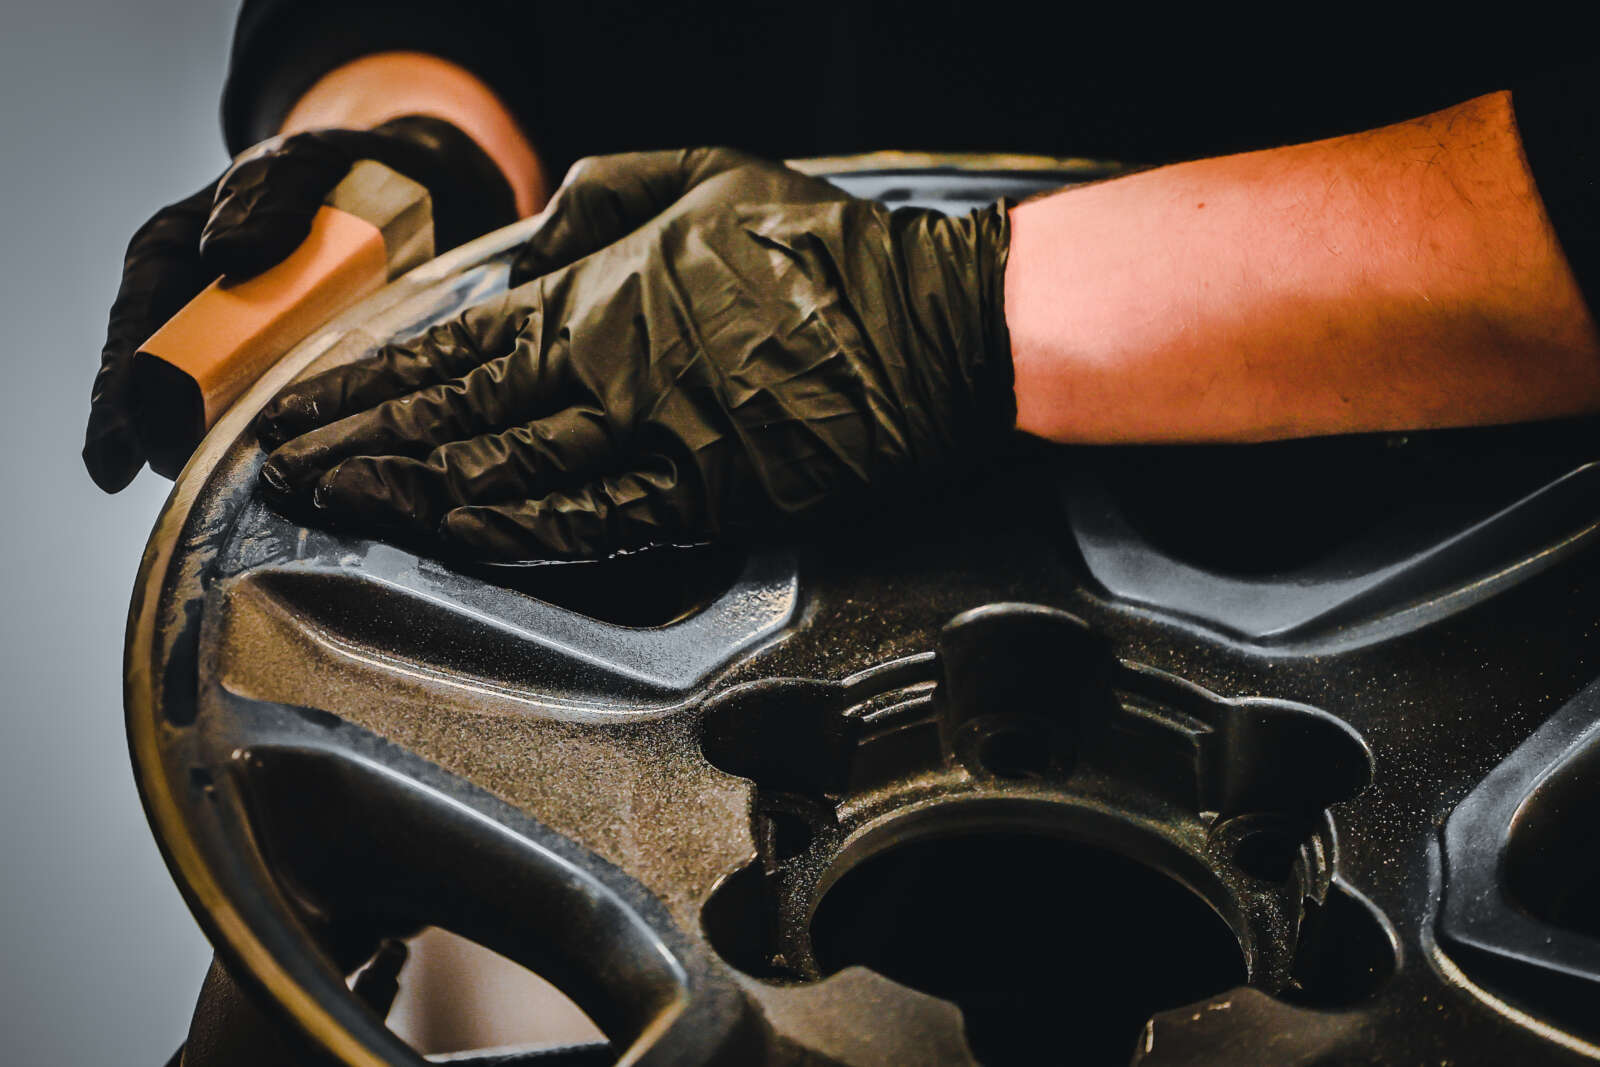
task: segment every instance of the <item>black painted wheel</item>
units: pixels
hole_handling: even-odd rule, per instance
[[[1067,452],[1023,446],[984,484],[954,489],[1003,506],[879,517],[804,547],[655,552],[602,564],[458,571],[396,548],[297,526],[259,503],[250,415],[289,378],[422,328],[503,287],[522,223],[419,269],[298,348],[225,417],[181,477],[151,537],[129,619],[126,711],[135,770],[157,840],[228,972],[306,1056],[365,1067],[424,1063],[348,983],[388,941],[437,925],[550,978],[599,1026],[605,1045],[478,1055],[480,1063],[909,1064],[1139,1062],[1402,1061],[1506,1062],[1577,1047],[1490,1011],[1431,966],[1430,845],[1448,807],[1596,668],[1590,652],[1554,645],[1600,615],[1592,589],[1570,575],[1598,528],[1592,448],[1564,429],[1528,463],[1506,462],[1448,514],[1422,499],[1479,453],[1430,439],[1410,475],[1394,473],[1393,444],[1334,446],[1327,470],[1377,462],[1426,522],[1384,508],[1343,532],[1324,528],[1339,499],[1309,497],[1274,543],[1239,509],[1276,498],[1273,478],[1315,468],[1300,445],[1221,456],[1182,450]],[[865,196],[952,208],[1106,174],[1092,165],[985,161],[979,171],[902,157],[839,172],[834,180]],[[1206,515],[1204,477],[1221,468],[1246,500]]]

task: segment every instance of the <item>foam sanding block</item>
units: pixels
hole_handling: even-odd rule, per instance
[[[313,219],[308,237],[283,261],[253,278],[232,283],[225,278],[212,283],[163,326],[137,352],[132,366],[136,429],[153,471],[174,479],[207,431],[243,391],[294,345],[332,317],[434,254],[432,207],[427,188],[374,161],[360,161],[329,194]]]

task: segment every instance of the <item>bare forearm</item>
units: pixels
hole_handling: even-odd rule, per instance
[[[1013,209],[1005,304],[1012,339],[1020,429],[1059,441],[1244,441],[1331,433],[1497,423],[1600,411],[1600,338],[1536,194],[1517,137],[1508,94],[1500,92],[1394,127],[1327,141],[1176,165],[1033,201]]]
[[[519,214],[526,216],[541,208],[549,196],[549,183],[530,141],[505,105],[471,71],[436,57],[414,52],[389,52],[363,57],[330,71],[309,88],[284,120],[280,133],[292,133],[316,127],[370,128],[398,116],[422,113],[449,121],[473,139],[498,166],[511,186]]]

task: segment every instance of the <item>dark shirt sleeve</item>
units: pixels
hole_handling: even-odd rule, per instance
[[[521,124],[554,176],[583,154],[721,142],[778,158],[886,148],[1031,152],[1157,162],[1311,139],[1416,114],[1508,85],[1526,153],[1538,190],[1590,307],[1600,314],[1600,122],[1600,64],[1592,61],[1530,78],[1547,48],[1526,61],[1517,48],[1493,39],[1441,50],[1452,63],[1417,60],[1368,64],[1389,76],[1368,86],[1287,69],[1271,71],[1282,91],[1263,95],[1257,68],[1217,58],[1201,77],[1176,64],[1161,77],[1122,82],[1109,95],[1095,88],[1111,70],[1134,60],[1113,48],[1101,59],[1079,55],[1067,66],[1049,61],[1061,48],[1051,35],[1036,35],[1038,53],[1018,54],[1029,42],[1009,39],[1002,50],[974,31],[981,5],[814,0],[807,17],[796,21],[793,0],[740,0],[736,3],[650,4],[604,0],[243,0],[221,107],[225,137],[233,153],[274,134],[298,98],[326,72],[363,55],[396,50],[423,51],[458,63],[489,84]],[[1217,87],[1184,108],[1173,86]],[[1238,65],[1237,85],[1224,75]]]
[[[222,101],[223,130],[230,153],[274,135],[297,100],[324,74],[358,57],[386,51],[420,51],[448,59],[474,72],[496,92],[526,129],[538,129],[538,97],[519,82],[527,63],[516,55],[518,28],[506,24],[513,13],[503,6],[481,0],[456,0],[450,3],[422,0],[245,0],[239,16]]]
[[[855,100],[815,88],[850,84],[836,76],[838,45],[851,37],[827,11],[795,22],[792,0],[753,0],[685,5],[585,0],[246,0],[238,19],[221,109],[227,146],[235,153],[275,133],[299,97],[325,73],[360,56],[395,50],[427,52],[466,67],[491,87],[528,133],[547,168],[557,177],[580,155],[723,142],[773,156],[817,154],[853,148],[839,136]],[[986,124],[973,122],[951,128],[983,131]]]
[[[1512,88],[1512,102],[1526,158],[1548,215],[1590,309],[1600,315],[1600,156],[1596,136],[1600,131],[1600,61],[1565,68]]]
[[[856,104],[837,52],[871,23],[845,26],[840,6],[827,4],[796,22],[792,0],[750,0],[682,5],[586,0],[246,0],[238,19],[222,104],[224,135],[233,153],[276,133],[286,115],[305,91],[326,73],[360,56],[395,50],[425,52],[454,62],[473,72],[496,92],[531,138],[548,170],[558,177],[577,157],[608,152],[722,142],[777,157],[855,150],[845,135]],[[990,122],[949,122],[927,109],[941,127],[986,135]]]

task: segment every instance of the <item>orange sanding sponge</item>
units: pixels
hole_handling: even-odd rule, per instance
[[[307,238],[287,258],[258,276],[231,284],[226,278],[212,283],[155,333],[137,352],[132,366],[136,429],[153,471],[174,479],[211,425],[276,360],[323,323],[395,277],[432,257],[434,250],[431,202],[425,187],[374,161],[358,162],[319,207]]]

